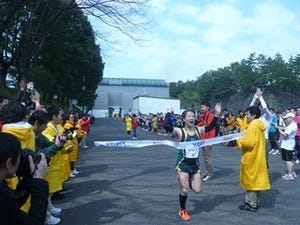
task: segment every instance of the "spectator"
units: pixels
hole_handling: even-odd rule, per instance
[[[17,192],[8,187],[5,181],[6,178],[12,178],[15,174],[19,166],[21,150],[21,145],[18,139],[11,134],[4,133],[0,133],[0,211],[1,225],[44,225],[45,223],[47,205],[48,189],[48,183],[44,180],[44,176],[47,170],[47,163],[44,153],[40,161],[36,166],[31,156],[28,157],[28,162],[30,166],[30,173],[33,174],[31,180],[29,189],[23,189],[18,186],[18,190],[29,192],[31,195],[31,204],[28,213],[23,212],[20,208],[18,201],[15,197],[17,196]]]
[[[174,109],[171,107],[170,106],[167,110],[167,112],[164,119],[164,127],[168,126],[172,126],[175,127],[177,123],[177,120],[175,115],[174,114]],[[166,135],[168,135],[168,131],[167,130]]]
[[[212,129],[208,132],[203,133],[205,134],[201,134],[201,139],[205,139],[212,138],[216,136],[216,129],[217,121],[219,120],[215,120],[215,115],[211,112],[210,111],[210,103],[203,101],[200,105],[201,115],[200,119],[197,124],[197,126],[212,127]],[[214,170],[213,168],[212,157],[212,145],[208,146],[206,146],[202,148],[202,153],[205,165],[205,171],[203,177],[203,182],[205,182],[211,178],[212,178]]]
[[[227,135],[227,120],[229,116],[229,113],[227,109],[225,108],[224,107],[222,115],[220,121],[221,119],[221,126],[220,128],[221,134],[220,133],[221,137],[223,135]]]
[[[280,154],[280,152],[278,146],[277,140],[277,136],[278,128],[277,130],[278,122],[278,118],[276,114],[274,113],[274,109],[272,108],[270,108],[270,111],[272,115],[272,117],[269,129],[268,137],[271,148],[271,151],[270,149],[269,154],[271,154],[275,155]]]
[[[51,158],[48,171],[45,177],[49,184],[48,210],[47,218],[46,220],[46,224],[57,224],[60,222],[60,218],[54,216],[51,214],[56,214],[60,213],[63,209],[53,206],[52,202],[52,198],[55,193],[59,193],[63,188],[63,183],[69,178],[71,170],[70,169],[70,165],[69,161],[68,154],[72,149],[72,145],[71,141],[67,141],[64,145],[62,150],[53,155]],[[50,141],[55,140],[57,136],[62,137],[65,129],[62,127],[63,119],[63,111],[60,109],[55,107],[51,107],[47,109],[48,116],[50,116],[50,120],[47,124],[46,129],[41,133]]]
[[[299,164],[300,162],[299,163],[300,157],[300,107],[297,107],[296,112],[295,122],[297,123],[297,131],[295,139],[295,143],[296,157],[295,164]]]
[[[257,101],[258,101],[258,103],[257,105],[261,111],[260,120],[262,120],[266,127],[265,132],[265,139],[268,140],[268,134],[268,133],[272,118],[272,115],[268,108],[267,104],[264,99],[262,95],[263,93],[261,89],[259,88],[257,88],[257,89],[250,104],[250,106],[254,106]],[[268,157],[267,144],[265,149],[267,161],[267,166],[268,164]],[[266,142],[268,145],[268,141]]]
[[[132,123],[133,135],[133,139],[137,139],[137,129],[139,125],[138,119],[135,113],[134,115],[133,113],[132,118]]]
[[[287,169],[287,173],[281,177],[285,180],[294,180],[297,176],[294,170],[294,166],[293,155],[295,147],[295,138],[297,130],[297,125],[295,121],[294,122],[295,114],[290,112],[285,115],[284,118],[286,120],[287,126],[286,128],[278,127],[280,133],[283,135],[281,145],[281,149],[282,159],[286,164]]]
[[[34,152],[35,150],[35,136],[31,125],[25,120],[26,116],[26,107],[20,103],[16,101],[10,101],[9,103],[3,106],[0,113],[3,120],[4,124],[2,128],[2,132],[9,133],[13,135],[18,138],[21,144],[22,149],[25,148],[30,150]],[[19,181],[17,177],[12,178],[7,180],[9,186],[14,190]],[[22,208],[26,213],[29,209],[30,205],[30,197],[22,207]]]
[[[84,135],[81,140],[80,142],[80,146],[83,148],[88,148],[88,146],[86,144],[87,135],[88,135],[90,127],[90,118],[85,114],[84,113],[82,117],[79,121],[81,127],[81,131],[85,134]]]
[[[240,184],[246,191],[244,204],[239,206],[240,210],[255,212],[259,209],[260,205],[260,201],[259,197],[261,190],[268,190],[272,187],[270,187],[268,171],[267,167],[265,150],[266,142],[264,132],[266,128],[265,124],[259,119],[261,113],[259,107],[249,106],[246,112],[246,116],[249,124],[244,134],[241,138],[237,140],[238,145],[242,151],[240,171]]]
[[[157,133],[158,127],[158,118],[157,114],[154,114],[152,120],[152,126],[154,133]]]
[[[236,128],[235,125],[235,117],[233,113],[231,112],[230,111],[229,115],[226,120],[227,120],[227,127],[226,125],[227,134],[233,134]],[[230,141],[228,144],[228,146],[232,146],[231,147],[235,146],[236,142],[237,141]]]
[[[126,114],[124,120],[126,132],[129,136],[131,134],[132,124],[132,119],[130,115],[128,114]]]
[[[238,113],[238,117],[236,119],[235,124],[237,128],[238,133],[239,132],[243,132],[245,131],[248,124],[247,119],[245,115],[244,111],[240,110]]]
[[[75,177],[80,172],[75,168],[75,164],[78,159],[79,150],[78,135],[79,134],[77,126],[77,122],[75,118],[75,115],[71,113],[71,114],[68,115],[68,119],[65,121],[64,126],[66,133],[67,138],[71,140],[72,142],[73,148],[72,152],[69,153],[70,167],[71,170],[70,177]]]

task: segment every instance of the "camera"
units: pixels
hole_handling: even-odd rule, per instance
[[[65,128],[65,129],[62,136],[60,136],[60,140],[63,141],[73,140],[76,135],[77,134],[73,132],[76,130],[78,130],[78,128],[74,127],[75,128],[71,127],[73,128]]]
[[[33,152],[32,150],[26,149],[22,149],[21,151],[20,162],[19,166],[16,172],[17,177],[30,178],[32,177],[29,160],[28,157],[31,156],[33,160],[33,163],[37,166],[41,160],[41,154]],[[47,162],[48,164],[50,161],[50,157],[49,159],[45,153]]]

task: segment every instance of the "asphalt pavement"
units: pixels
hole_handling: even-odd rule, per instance
[[[187,222],[180,219],[178,215],[179,204],[178,200],[179,188],[174,169],[177,153],[177,149],[167,146],[152,146],[140,148],[119,148],[95,147],[93,141],[132,140],[132,136],[126,134],[124,125],[121,119],[96,119],[95,123],[91,126],[91,130],[87,140],[88,149],[82,149],[76,166],[80,173],[65,183],[66,194],[63,199],[53,201],[54,205],[63,209],[63,213],[59,216],[62,220],[60,225],[96,225],[100,224],[115,225],[171,225],[178,224],[201,225],[279,225],[300,225],[300,176],[293,181],[286,181],[280,178],[285,168],[280,156],[269,155],[270,178],[272,189],[261,193],[261,208],[256,212],[239,211],[238,206],[244,202],[244,191],[239,184],[239,169],[241,152],[237,149],[225,146],[221,144],[214,146],[213,155],[215,172],[213,178],[202,185],[203,192],[196,194],[190,190],[187,202],[187,208],[192,219]],[[174,138],[161,136],[138,128],[138,140],[175,140]],[[300,169],[298,164],[295,171],[300,174]]]

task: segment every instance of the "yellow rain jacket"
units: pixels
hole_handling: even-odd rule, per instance
[[[78,139],[77,135],[79,130],[76,130],[72,133],[74,133],[75,131],[76,135],[72,140],[73,147],[73,151],[69,153],[69,161],[72,162],[76,162],[78,160],[79,146]],[[67,120],[65,123],[64,128],[67,129],[74,128],[74,122],[70,120]]]
[[[2,129],[2,132],[8,133],[13,135],[17,137],[21,144],[21,148],[26,148],[34,152],[35,150],[35,135],[31,125],[27,122],[21,121],[21,122],[5,124]],[[18,177],[15,177],[7,179],[6,180],[10,188],[15,189],[19,181]],[[21,209],[26,212],[28,212],[30,207],[30,196],[22,207]]]
[[[242,151],[240,171],[240,185],[246,190],[252,191],[256,191],[267,190],[271,188],[270,185],[267,166],[266,157],[266,144],[264,132],[266,127],[262,121],[257,118],[249,123],[244,135],[239,139],[237,141],[238,146],[240,147]]]
[[[73,145],[71,140],[68,140],[64,145],[62,150],[62,154],[63,164],[64,170],[62,171],[64,174],[64,181],[66,181],[70,176],[71,171],[70,164],[70,162],[69,155],[70,151],[68,151],[73,149]],[[64,129],[65,130],[63,126],[59,124],[57,127],[59,130],[60,134],[64,133]]]
[[[63,183],[68,177],[70,173],[70,169],[69,167],[69,171],[66,171],[65,155],[68,155],[66,154],[62,154],[67,152],[67,150],[66,150],[70,145],[70,143],[66,143],[63,147],[63,149],[59,151],[53,156],[52,156],[50,161],[48,170],[45,177],[49,184],[49,192],[52,193],[62,190]],[[63,133],[63,127],[59,125],[55,127],[51,122],[49,122],[46,129],[42,132],[44,136],[48,138],[48,140],[53,141],[57,135],[62,135]]]
[[[5,124],[2,129],[2,132],[9,133],[17,137],[21,143],[21,148],[26,148],[30,150],[35,151],[35,135],[30,124],[26,122],[19,122],[15,123]]]
[[[125,119],[126,132],[127,131],[131,131],[132,129],[132,118],[130,116],[126,116]]]
[[[245,131],[246,128],[248,124],[247,119],[245,116],[243,117],[238,116],[236,119],[235,124],[238,128],[239,131]]]

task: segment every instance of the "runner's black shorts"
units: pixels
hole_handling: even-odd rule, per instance
[[[175,168],[175,171],[180,172],[184,172],[190,174],[188,175],[200,174],[201,171],[199,163],[197,163],[197,159],[193,160],[184,160],[178,163]]]

